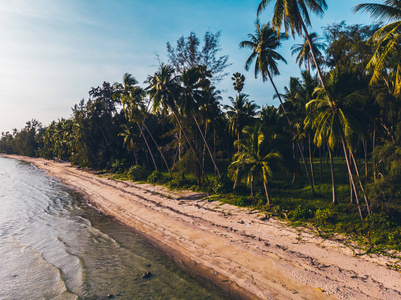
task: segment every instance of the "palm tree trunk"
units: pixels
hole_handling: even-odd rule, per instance
[[[265,193],[267,201],[267,204],[270,205],[271,203],[271,202],[268,191],[267,186],[267,182],[264,181],[263,183],[264,185]]]
[[[156,171],[158,171],[157,165],[156,163],[152,152],[146,138],[139,123],[137,121],[136,124],[137,124],[140,131],[140,133],[142,136],[148,149],[150,155],[154,165]]]
[[[218,168],[216,164],[210,149],[205,138],[198,122],[194,114],[192,112],[192,116],[196,124],[204,142],[208,151],[213,164],[219,176],[220,179],[221,177],[221,176]]]
[[[295,145],[293,141],[292,140],[292,144],[293,158],[295,162],[296,158]],[[292,183],[293,185],[296,181],[296,168],[294,168]]]
[[[144,119],[142,124],[148,133],[152,140],[156,146],[162,158],[169,173],[170,177],[171,180],[172,178],[172,174],[167,162],[164,155],[159,146],[155,140],[153,136],[149,130],[145,123],[145,119]]]
[[[333,205],[337,205],[338,203],[336,195],[335,175],[334,168],[334,164],[332,154],[329,146],[328,149],[330,160],[331,173],[332,183],[332,203]]]
[[[311,173],[312,181],[313,185],[316,185],[314,175],[313,164],[312,159],[311,142],[311,138],[309,133],[308,135],[308,140],[309,156],[309,160]]]
[[[210,183],[210,182],[207,175],[204,170],[198,156],[189,140],[188,136],[187,136],[185,131],[183,129],[182,125],[177,116],[175,112],[174,111],[172,112],[180,128],[182,133],[183,133],[186,140],[191,150],[195,156],[196,159],[200,167],[202,172],[205,176],[208,183]]]
[[[376,174],[375,157],[375,148],[376,132],[376,126],[374,126],[373,135],[373,139],[372,143],[373,141],[372,158],[372,163],[373,165],[372,164],[373,170],[373,179],[376,180]]]
[[[310,176],[303,152],[297,139],[296,142],[304,165],[306,174],[310,185],[313,196],[316,196],[314,188],[313,183]],[[286,111],[284,107],[283,102],[279,93],[276,87],[269,71],[267,71],[268,76],[276,93],[277,97],[278,96],[282,109],[291,128],[292,126],[292,124],[286,113]]]
[[[340,135],[344,153],[345,158],[350,181],[351,183],[352,189],[354,192],[355,198],[357,203],[359,214],[362,222],[363,218],[359,198],[355,184],[353,178],[351,169],[350,162],[348,158],[348,153],[345,140],[342,132],[341,131]]]
[[[355,169],[359,183],[361,190],[364,196],[364,198],[368,213],[369,216],[370,214],[370,206],[364,189],[360,178],[359,172],[355,158],[352,152],[350,151],[351,158],[352,158]]]
[[[311,40],[310,39],[307,28],[306,27],[302,17],[300,15],[299,18],[300,16],[301,25],[303,29],[304,33],[309,45],[313,60],[317,70],[317,72],[323,88],[325,88],[325,86],[321,71],[319,64],[317,63],[316,56],[313,49]]]
[[[364,148],[365,164],[365,182],[366,182],[368,175],[368,149],[367,140],[365,140],[363,144]]]
[[[322,176],[322,149],[323,148],[319,147],[319,153],[320,169],[320,182],[321,184],[323,180],[322,178],[323,174]]]

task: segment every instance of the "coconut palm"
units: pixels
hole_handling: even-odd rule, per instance
[[[148,76],[146,83],[148,83],[147,91],[151,100],[153,101],[153,111],[163,111],[164,113],[171,112],[185,138],[201,169],[207,180],[208,178],[204,170],[201,162],[195,150],[186,133],[178,116],[177,100],[180,96],[180,77],[175,76],[174,68],[168,65],[161,64],[159,70],[152,76]]]
[[[196,117],[195,113],[199,111],[200,107],[204,105],[205,99],[205,91],[210,87],[210,83],[203,73],[202,67],[191,67],[193,68],[186,69],[182,72],[181,79],[182,86],[179,99],[179,105],[182,110],[187,114],[191,115],[191,116],[195,122],[203,140],[205,146],[206,146],[215,169],[219,177],[221,178],[221,176],[209,146],[203,133],[200,127],[199,121]]]
[[[373,71],[372,73],[371,84],[379,83],[384,77],[389,79],[393,86],[389,87],[389,89],[397,98],[401,93],[401,59],[399,54],[401,50],[401,1],[397,0],[385,0],[383,4],[371,3],[360,4],[355,7],[355,12],[362,11],[368,12],[374,18],[379,19],[382,21],[395,21],[377,30],[371,37],[368,42],[375,45],[376,47],[374,54],[368,64],[367,68]]]
[[[242,129],[252,120],[255,115],[256,117],[256,111],[258,107],[253,101],[248,100],[248,95],[241,93],[234,98],[230,96],[229,99],[231,101],[231,105],[225,105],[224,107],[227,111],[228,122],[227,124],[228,132],[233,136],[237,135],[237,142],[239,143],[241,136]],[[239,153],[239,147],[238,150]]]
[[[353,157],[352,153],[354,146],[356,134],[361,131],[360,124],[357,118],[362,115],[361,106],[366,97],[361,90],[355,90],[350,74],[342,74],[336,69],[328,73],[326,88],[320,87],[316,87],[314,95],[317,97],[306,104],[306,108],[310,113],[305,120],[305,124],[311,126],[315,131],[314,142],[320,148],[326,141],[331,149],[334,149],[338,142],[342,144],[352,191],[355,197],[361,219],[363,219],[358,193],[351,168],[352,164],[348,156]],[[356,162],[353,158],[355,170],[357,173],[361,191],[364,192],[363,186],[359,178]],[[365,194],[364,195],[368,214],[370,214],[369,204]]]
[[[268,23],[262,26],[258,20],[255,25],[256,29],[254,34],[248,34],[249,40],[247,41],[243,41],[239,44],[241,48],[248,48],[253,51],[246,61],[244,69],[249,70],[251,64],[255,61],[254,73],[256,78],[261,72],[263,81],[269,79],[274,89],[279,100],[284,113],[287,114],[280,94],[277,89],[272,77],[280,74],[277,64],[277,60],[282,61],[286,63],[285,59],[277,52],[275,50],[281,46],[281,39],[283,38],[278,37],[277,33]],[[306,173],[310,184],[313,195],[315,194],[313,183],[311,180],[303,153],[298,141],[296,142],[301,155],[305,168]],[[292,123],[287,115],[286,117],[290,127],[292,127]]]
[[[127,120],[136,123],[139,129],[140,133],[143,138],[154,165],[156,172],[158,168],[149,144],[143,131],[141,125],[143,119],[142,116],[141,110],[143,110],[143,101],[146,93],[143,89],[135,85],[138,83],[134,77],[130,73],[125,73],[123,77],[123,84],[117,83],[114,84],[115,93],[113,95],[115,99],[119,98],[123,106],[123,109]]]
[[[234,160],[230,165],[228,169],[229,175],[235,182],[239,182],[244,176],[247,180],[247,184],[251,187],[251,197],[253,194],[255,181],[260,178],[262,179],[266,197],[267,205],[271,204],[271,199],[269,194],[267,185],[269,180],[273,175],[273,171],[272,170],[273,166],[282,165],[281,156],[280,154],[272,149],[269,144],[274,140],[274,135],[268,137],[263,133],[260,124],[253,127],[246,126],[243,131],[244,136],[243,140],[235,142],[240,145],[241,151],[234,156]]]
[[[299,69],[303,65],[309,72],[317,67],[313,64],[313,60],[311,48],[307,39],[305,38],[303,44],[296,44],[291,47],[292,52],[291,53],[292,55],[297,54],[296,61],[299,65]],[[325,49],[325,44],[319,41],[321,40],[317,34],[314,32],[309,35],[309,39],[311,42],[313,51],[315,54],[319,64],[322,65],[322,57],[323,55],[321,51]]]
[[[311,23],[308,10],[321,16],[327,7],[326,1],[324,0],[262,0],[259,5],[257,11],[258,16],[271,2],[275,2],[274,13],[272,19],[272,27],[276,30],[278,35],[280,35],[280,29],[283,25],[287,37],[290,30],[293,37],[297,34],[303,36],[307,39],[311,50],[311,54],[319,76],[322,85],[324,86],[324,82],[317,58],[314,51],[307,28]]]

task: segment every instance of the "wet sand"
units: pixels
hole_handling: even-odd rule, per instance
[[[388,265],[401,264],[399,259],[376,255],[368,255],[344,245],[345,239],[341,237],[329,240],[319,237],[315,231],[290,227],[284,223],[273,218],[268,218],[254,211],[204,199],[204,195],[186,191],[170,191],[163,187],[144,184],[111,180],[76,168],[67,164],[42,159],[8,155],[7,157],[28,161],[86,195],[89,201],[105,214],[111,215],[144,236],[179,263],[183,268],[202,279],[222,289],[230,299],[401,299],[401,275],[399,271],[389,269]],[[400,253],[394,255],[401,257]]]

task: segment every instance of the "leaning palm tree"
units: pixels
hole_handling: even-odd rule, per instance
[[[185,138],[201,169],[207,180],[208,179],[201,162],[195,150],[186,133],[178,116],[177,99],[179,99],[181,90],[180,81],[180,77],[176,76],[173,67],[161,63],[159,70],[152,76],[148,76],[146,83],[148,83],[147,91],[151,100],[153,101],[153,111],[161,110],[165,112],[171,111],[172,114]]]
[[[358,169],[353,154],[355,138],[357,133],[361,131],[360,123],[356,117],[362,115],[361,108],[357,106],[361,104],[366,99],[363,91],[359,90],[355,91],[348,74],[343,74],[335,69],[330,72],[327,76],[327,83],[326,88],[320,87],[316,87],[314,95],[317,97],[306,104],[306,108],[310,113],[305,120],[305,124],[311,126],[315,131],[314,141],[318,147],[322,146],[326,141],[331,149],[334,149],[339,141],[342,145],[346,162],[348,174],[351,186],[351,190],[354,194],[358,207],[361,220],[363,219],[359,198],[352,170],[352,163],[349,157],[352,158],[355,169],[361,190],[364,194],[367,211],[370,214],[369,204],[360,179]]]
[[[123,83],[116,83],[113,85],[115,92],[113,95],[114,100],[118,98],[121,101],[125,115],[128,121],[136,123],[143,138],[154,165],[156,172],[158,168],[149,144],[144,134],[140,123],[142,122],[139,117],[141,109],[143,109],[143,100],[145,96],[145,92],[143,89],[135,85],[138,83],[134,77],[130,73],[125,73],[123,77]]]
[[[277,52],[275,50],[281,46],[281,38],[279,38],[276,31],[268,23],[262,26],[258,20],[255,25],[256,29],[254,34],[248,34],[249,40],[240,42],[240,48],[249,48],[252,52],[246,61],[245,68],[247,71],[255,60],[255,66],[254,70],[255,78],[261,73],[263,81],[269,79],[280,102],[282,109],[286,115],[286,112],[281,96],[273,80],[273,76],[280,74],[277,64],[277,60],[282,61],[286,63],[285,59]],[[314,188],[309,173],[303,153],[298,141],[296,142],[301,155],[305,168],[305,169],[313,195],[315,195]],[[287,115],[286,116],[287,120],[291,128],[292,127],[292,123]]]
[[[321,42],[319,36],[314,32],[309,35],[309,39],[311,42],[312,48],[305,37],[303,44],[296,44],[291,47],[291,55],[297,54],[296,61],[301,69],[302,63],[309,72],[317,67],[313,64],[313,60],[311,48],[317,59],[320,66],[322,63],[322,56],[323,56],[322,52],[325,48],[325,44]]]
[[[258,16],[271,2],[275,2],[274,13],[272,19],[272,27],[276,30],[278,35],[280,35],[280,29],[283,25],[287,37],[290,30],[293,37],[294,37],[296,33],[306,38],[310,46],[311,54],[319,76],[322,86],[324,86],[323,77],[318,62],[317,58],[313,50],[312,43],[307,28],[311,23],[308,9],[313,12],[321,16],[327,7],[326,1],[324,0],[262,0],[259,5],[257,11]]]
[[[182,72],[181,79],[182,86],[180,96],[179,98],[180,106],[183,112],[191,116],[195,122],[198,129],[200,133],[204,143],[209,153],[211,160],[218,175],[221,179],[221,175],[218,168],[209,146],[204,135],[202,130],[201,130],[199,122],[195,114],[205,102],[205,92],[210,86],[210,82],[203,76],[202,71],[202,67],[198,66],[186,69]]]
[[[242,178],[246,178],[247,182],[251,189],[251,197],[253,194],[255,181],[260,178],[262,179],[268,206],[271,204],[271,199],[267,187],[269,179],[273,176],[272,167],[278,165],[282,165],[281,155],[268,146],[274,138],[274,135],[267,137],[263,132],[260,125],[256,125],[255,127],[245,127],[243,131],[244,135],[244,139],[239,142],[235,142],[241,147],[241,151],[235,155],[234,160],[230,165],[228,169],[229,175],[235,182],[239,182]]]
[[[385,0],[383,4],[371,3],[360,4],[355,7],[355,12],[360,11],[364,11],[369,12],[372,17],[384,21],[395,21],[385,26],[375,32],[369,40],[368,43],[376,45],[375,51],[367,66],[372,72],[371,85],[380,82],[383,78],[389,78],[388,82],[390,82],[394,86],[389,87],[390,92],[394,94],[397,98],[401,93],[401,60],[400,56],[401,48],[401,1],[397,0]]]

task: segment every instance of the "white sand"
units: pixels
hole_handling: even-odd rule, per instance
[[[223,289],[231,299],[253,298],[274,299],[401,299],[401,272],[388,269],[387,264],[400,264],[400,260],[381,256],[357,255],[340,240],[325,240],[319,237],[312,230],[291,228],[276,219],[261,220],[261,215],[256,212],[202,199],[202,195],[191,192],[174,192],[158,186],[110,180],[78,169],[67,164],[32,158],[16,156],[7,156],[12,158],[21,159],[32,163],[87,195],[89,201],[105,213],[113,216],[143,235],[194,274],[213,283]]]

